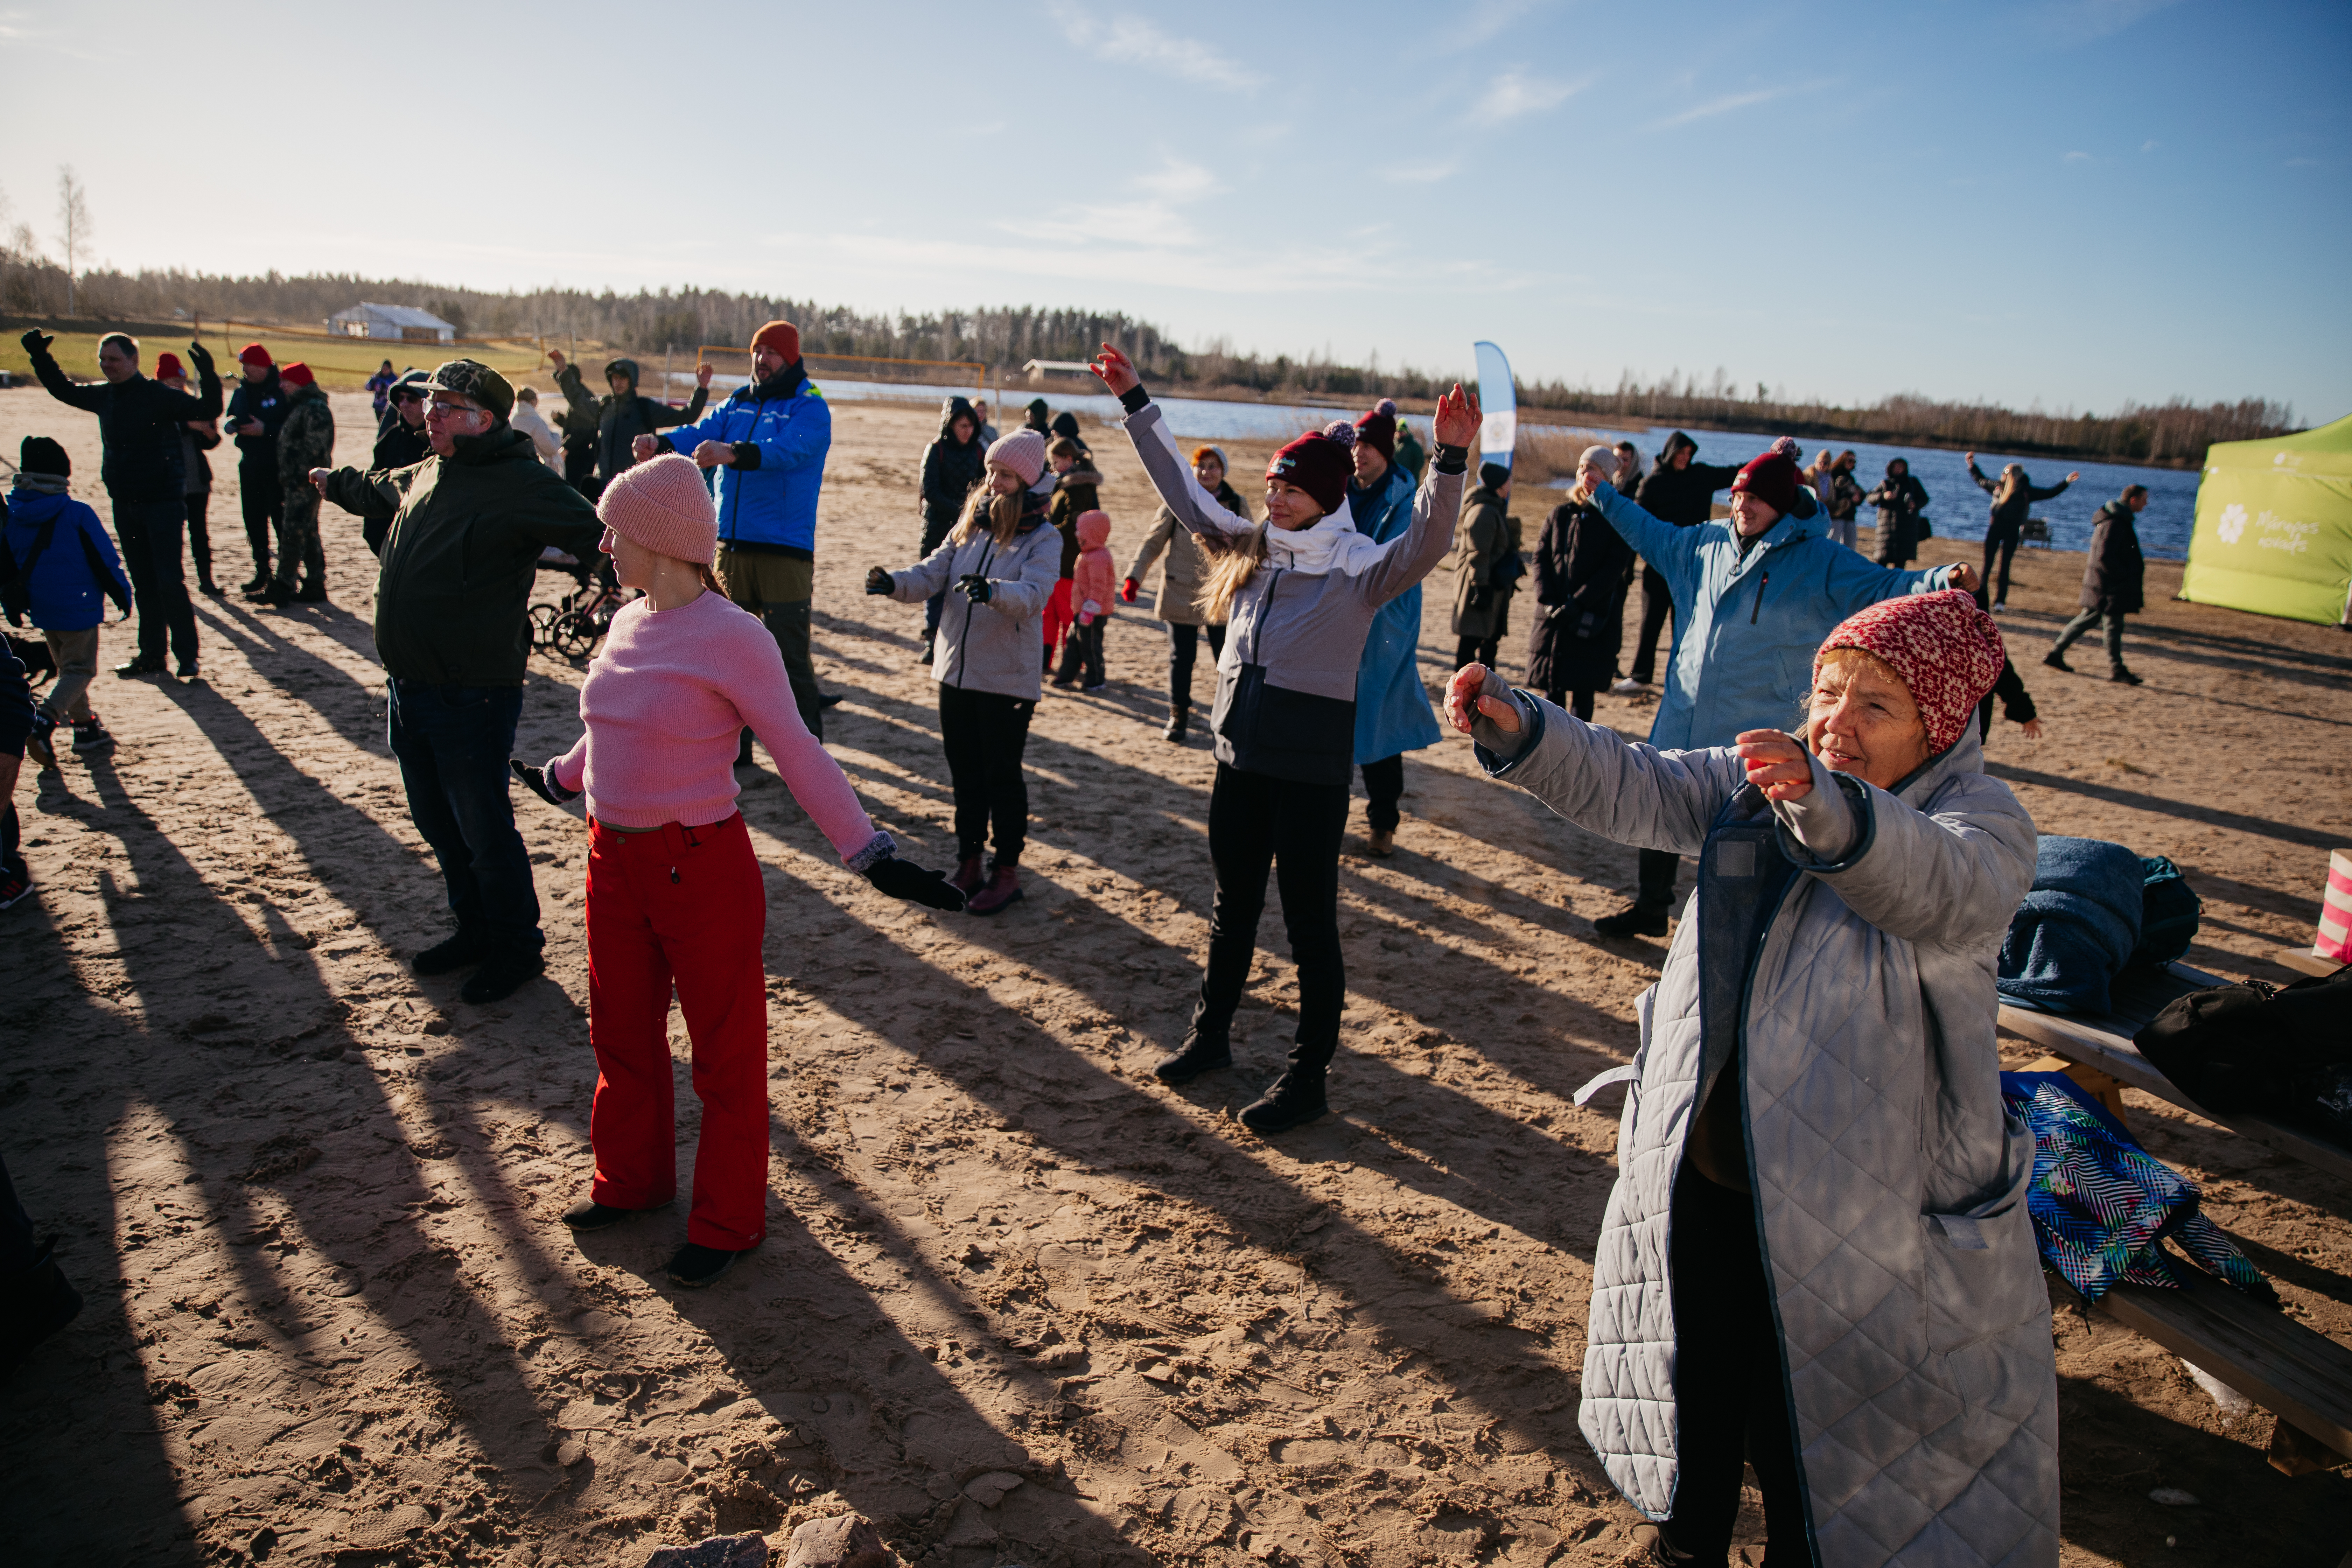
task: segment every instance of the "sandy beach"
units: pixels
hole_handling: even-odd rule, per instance
[[[331,604],[261,613],[235,597],[198,600],[205,679],[99,683],[118,752],[17,788],[37,894],[0,917],[0,1152],[89,1305],[10,1384],[0,1410],[0,1503],[17,1563],[638,1564],[655,1545],[860,1511],[909,1563],[1621,1563],[1636,1515],[1609,1489],[1575,1426],[1591,1254],[1613,1172],[1616,1113],[1570,1097],[1634,1048],[1633,1007],[1666,946],[1593,934],[1633,885],[1633,858],[1479,775],[1462,737],[1410,756],[1398,855],[1365,859],[1359,805],[1340,883],[1350,994],[1329,1119],[1269,1144],[1233,1120],[1281,1061],[1296,986],[1274,910],[1229,1071],[1171,1091],[1149,1074],[1188,1016],[1209,911],[1206,745],[1162,743],[1166,640],[1139,605],[1109,628],[1108,689],[1045,700],[1028,749],[1034,813],[1026,900],[992,921],[898,905],[845,870],[760,756],[740,801],[767,875],[772,1152],[770,1240],[715,1289],[678,1292],[661,1278],[684,1208],[577,1239],[556,1220],[589,1178],[583,824],[517,791],[549,932],[548,973],[504,1003],[475,1008],[404,963],[445,930],[440,881],[404,809],[369,629],[373,568],[355,519],[324,508]],[[2283,982],[2280,949],[2309,946],[2329,847],[2352,843],[2352,637],[2171,601],[2179,565],[2154,561],[2126,654],[2147,685],[2114,687],[2087,643],[2069,678],[2037,662],[2074,605],[2081,556],[2023,550],[2004,627],[2050,734],[1997,722],[1988,753],[2046,832],[2095,836],[2177,860],[2206,902],[2191,963]],[[2106,1321],[2057,1317],[2066,1563],[2336,1563],[2351,1542],[2352,1475],[2282,1476],[2264,1464],[2270,1414],[2227,1415],[2171,1355]],[[865,567],[912,560],[927,409],[840,405],[822,510],[815,625],[830,745],[878,821],[927,865],[953,858],[932,683],[914,660],[920,614],[859,593]],[[2132,1090],[2129,1117],[2312,1328],[2352,1345],[2352,1186]],[[0,443],[55,435],[100,514],[96,422],[31,390],[0,390]],[[543,759],[574,738],[580,668],[534,658],[517,752]],[[1090,428],[1122,566],[1153,510],[1123,436]],[[247,575],[233,457],[220,452],[211,512],[222,582]],[[1424,595],[1423,674],[1450,673],[1450,571]],[[336,394],[340,460],[363,463],[373,427],[364,395]],[[1640,738],[1651,706],[1603,696],[1597,719]],[[682,1160],[697,1128],[676,1016]],[[1516,501],[1530,544],[1553,491]],[[1234,443],[1235,472],[1257,472],[1265,447]],[[110,624],[106,665],[132,646]]]

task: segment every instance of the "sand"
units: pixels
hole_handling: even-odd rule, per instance
[[[39,894],[0,918],[0,1150],[89,1305],[10,1385],[0,1431],[0,1491],[17,1562],[637,1563],[656,1543],[862,1510],[908,1560],[956,1564],[1622,1563],[1634,1514],[1611,1493],[1574,1426],[1591,1255],[1612,1169],[1614,1113],[1572,1106],[1574,1088],[1633,1050],[1632,1009],[1664,944],[1596,939],[1589,921],[1621,903],[1633,859],[1477,776],[1458,738],[1412,757],[1399,854],[1362,859],[1360,813],[1340,880],[1350,992],[1331,1119],[1268,1144],[1233,1121],[1284,1050],[1296,985],[1276,923],[1237,1032],[1238,1068],[1171,1092],[1148,1075],[1187,1016],[1211,891],[1203,825],[1208,752],[1160,742],[1165,642],[1132,611],[1110,628],[1108,689],[1041,704],[1029,754],[1035,816],[1026,900],[994,921],[936,916],[884,900],[841,868],[762,760],[741,800],[768,878],[773,1142],[770,1241],[716,1289],[684,1293],[660,1279],[681,1210],[577,1240],[555,1221],[588,1176],[583,824],[517,793],[550,932],[548,977],[487,1008],[404,964],[444,930],[439,882],[404,810],[369,630],[371,565],[355,521],[327,509],[331,605],[277,613],[202,601],[205,683],[100,683],[118,754],[18,788]],[[2143,689],[2023,667],[2052,730],[2038,746],[2002,725],[1990,751],[2046,830],[2101,835],[2179,859],[2208,902],[2194,963],[2281,980],[2275,951],[2309,942],[2327,845],[2347,843],[2352,647],[2338,632],[2168,603],[2179,569],[2157,563],[2129,649]],[[2336,1562],[2352,1503],[2343,1471],[2288,1480],[2263,1464],[2271,1415],[2227,1416],[2171,1357],[2116,1326],[2059,1320],[2067,1563]],[[841,407],[824,497],[815,626],[835,752],[877,817],[929,864],[949,860],[948,804],[914,614],[857,593],[864,567],[912,557],[921,410]],[[2313,1327],[2352,1343],[2352,1189],[2135,1092],[2131,1117]],[[2030,654],[2072,608],[2080,558],[2023,552],[2009,626]],[[95,424],[32,391],[0,392],[0,439],[59,435],[95,500]],[[533,660],[519,751],[544,757],[575,734],[578,668]],[[1096,435],[1122,561],[1150,518],[1139,471],[1116,431]],[[212,507],[227,582],[243,577],[232,463]],[[1423,669],[1444,673],[1450,582],[1428,596]],[[365,400],[339,395],[342,457],[364,456]],[[1604,697],[1600,718],[1638,734],[1649,710]],[[691,1150],[696,1104],[680,1084],[681,1149]]]

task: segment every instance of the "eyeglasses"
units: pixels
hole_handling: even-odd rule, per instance
[[[413,390],[406,390],[391,393],[391,400],[397,403],[422,403],[425,401],[425,394]]]
[[[428,401],[426,411],[428,416],[438,415],[446,418],[453,418],[488,412],[475,405],[436,398]]]

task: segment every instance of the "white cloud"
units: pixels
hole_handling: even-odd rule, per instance
[[[1590,78],[1566,83],[1532,78],[1514,69],[1496,78],[1484,99],[1469,112],[1473,123],[1493,126],[1554,108],[1589,85]]]
[[[2178,4],[2179,0],[2072,0],[2065,4],[2047,5],[2032,17],[2032,26],[2061,44],[2077,44],[2097,40],[2125,30],[2153,15]]]
[[[1071,0],[1055,0],[1047,6],[1071,44],[1103,59],[1139,67],[1223,91],[1249,91],[1264,84],[1265,77],[1236,63],[1193,39],[1175,37],[1139,16],[1096,16]]]
[[[2070,151],[2063,156],[2062,162],[2072,164],[2093,162],[2092,155],[2084,151]]]
[[[2143,154],[2151,153],[2158,150],[2161,144],[2158,141],[2149,140],[2143,142],[2139,150]]]
[[[1833,85],[1831,81],[1811,81],[1729,94],[1695,105],[1655,123],[1652,130],[1671,129],[1774,100],[1794,94],[1810,92],[1822,87]]]
[[[1543,4],[1545,0],[1474,0],[1459,24],[1439,24],[1435,28],[1435,49],[1440,54],[1458,53],[1484,44],[1522,16]]]
[[[1381,177],[1391,183],[1415,184],[1433,184],[1450,176],[1459,165],[1454,161],[1421,160],[1400,163],[1384,165],[1379,171]]]

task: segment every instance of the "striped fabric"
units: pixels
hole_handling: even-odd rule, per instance
[[[2329,870],[2314,951],[2317,956],[2340,963],[2352,963],[2352,851],[2339,849],[2331,852]]]

